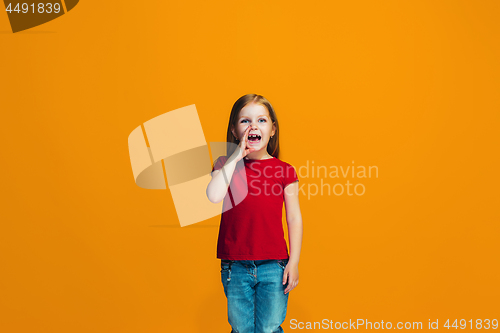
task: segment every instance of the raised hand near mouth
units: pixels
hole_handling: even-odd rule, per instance
[[[248,144],[248,137],[251,126],[249,125],[243,134],[238,146],[235,150],[232,156],[235,160],[235,161],[239,161],[252,152],[256,150],[255,148],[250,148]]]

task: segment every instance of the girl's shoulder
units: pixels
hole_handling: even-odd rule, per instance
[[[265,160],[265,162],[274,162],[274,164],[284,167],[289,168],[295,168],[293,165],[283,160],[276,157],[272,157],[274,158],[270,161]],[[230,156],[222,155],[218,157],[217,157],[215,161],[214,162],[214,166],[224,165],[227,161],[229,157]],[[248,161],[244,160],[244,161],[249,162],[259,162],[257,161]]]
[[[298,181],[298,175],[296,170],[294,166],[291,164],[285,161],[276,158],[278,162],[280,169],[284,171],[282,175],[283,188],[287,186],[289,184],[295,181]]]
[[[229,156],[222,155],[216,158],[218,159],[215,160],[215,164],[217,162],[219,162],[225,163],[227,161],[228,157]]]
[[[217,158],[216,159],[213,163],[212,167],[212,171],[220,169],[224,166],[228,158],[228,156],[227,156],[222,155]]]
[[[294,166],[287,162],[278,158],[274,158],[277,160],[277,163],[283,166],[290,167],[294,168]]]

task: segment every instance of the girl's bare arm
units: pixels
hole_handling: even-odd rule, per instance
[[[207,187],[206,192],[208,199],[213,203],[217,203],[223,200],[227,193],[227,189],[231,181],[236,166],[237,160],[229,158],[226,163],[220,170],[216,170],[212,172],[212,178],[210,182]]]
[[[285,189],[285,195],[284,202],[285,200],[286,217],[288,228],[290,253],[289,257],[289,261],[285,270],[283,280],[284,284],[288,278],[288,285],[285,290],[285,294],[287,293],[296,287],[299,281],[298,265],[300,257],[303,231],[302,219],[299,202],[299,191],[298,181],[288,185]]]
[[[288,227],[289,239],[290,253],[290,257],[289,262],[294,264],[298,264],[300,256],[302,240],[302,219],[299,202],[299,190],[298,183],[297,181],[285,187],[285,195],[284,202],[285,200],[286,218]]]
[[[219,170],[215,170],[211,173],[212,178],[206,189],[206,193],[209,200],[214,203],[217,203],[223,200],[227,193],[227,190],[231,181],[237,162],[256,149],[247,147],[248,135],[251,127],[249,126],[245,131],[242,138],[240,138],[240,143],[233,153],[228,159],[223,167]]]

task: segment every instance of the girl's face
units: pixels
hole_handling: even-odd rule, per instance
[[[248,147],[253,148],[257,151],[262,149],[266,150],[270,137],[275,135],[275,126],[270,117],[269,112],[265,106],[253,103],[250,103],[241,109],[235,126],[232,130],[233,135],[239,140],[241,141],[243,135],[248,126],[251,126],[248,138]]]

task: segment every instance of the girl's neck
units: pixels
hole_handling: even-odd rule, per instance
[[[247,155],[244,159],[249,160],[261,160],[274,158],[272,156],[267,153],[267,151],[265,151],[263,152],[253,152]],[[258,153],[258,155],[256,154]]]

